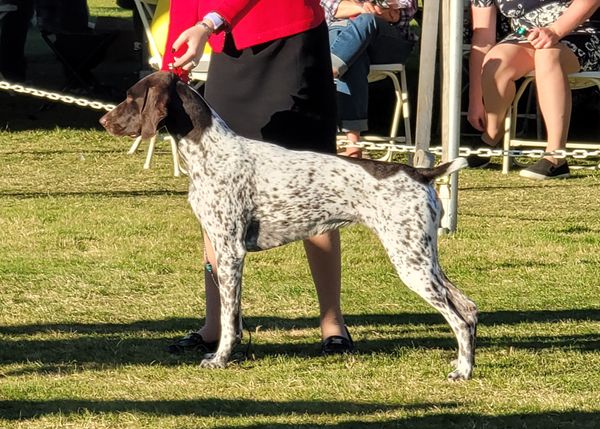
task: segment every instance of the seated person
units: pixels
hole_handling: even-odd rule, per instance
[[[346,134],[350,143],[358,142],[361,132],[368,129],[368,75],[371,64],[404,63],[415,45],[416,36],[409,30],[409,24],[417,9],[416,0],[379,0],[375,1],[349,0],[321,0],[329,29],[330,45],[334,77],[336,81],[338,96],[338,112],[342,129]],[[362,157],[362,151],[356,147],[348,147],[344,154],[353,157]]]
[[[467,0],[465,6],[463,18],[463,44],[470,45],[471,43],[473,30],[472,25],[471,4],[471,0]],[[505,16],[498,9],[496,20],[496,39],[498,40],[502,39],[510,33],[512,33],[510,19]]]
[[[471,0],[473,33],[469,71],[469,99],[468,122],[482,133],[480,141],[495,148],[502,139],[504,130],[503,123],[516,91],[515,81],[535,70],[538,100],[547,130],[547,152],[563,149],[567,139],[571,110],[571,93],[567,78],[568,74],[580,71],[600,71],[600,22],[589,18],[600,8],[600,0],[523,0],[516,2],[509,0]],[[520,172],[521,176],[536,179],[563,178],[570,175],[567,161],[548,155]],[[511,19],[511,33],[496,44],[496,16],[497,10]],[[468,163],[473,167],[482,167],[489,163],[489,158],[471,155]]]
[[[59,2],[52,0],[35,0],[36,22],[42,34],[47,34],[49,42],[63,65],[65,77],[65,89],[80,89],[86,91],[98,92],[110,96],[111,90],[101,85],[92,74],[92,70],[103,61],[110,45],[116,38],[118,32],[98,32],[90,21],[89,9],[86,0],[63,0]]]
[[[39,28],[50,33],[65,34],[78,34],[91,32],[89,25],[89,10],[85,0],[63,0],[59,2],[50,0],[36,0],[35,3],[37,24]]]

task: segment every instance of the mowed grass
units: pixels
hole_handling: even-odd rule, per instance
[[[343,229],[343,307],[359,351],[357,355],[329,358],[320,357],[317,302],[301,246],[297,243],[247,257],[243,302],[245,321],[252,335],[250,358],[219,371],[199,368],[200,356],[172,357],[163,351],[167,343],[199,325],[203,311],[201,230],[186,202],[187,178],[172,178],[168,145],[161,145],[151,170],[142,170],[144,153],[127,156],[128,140],[114,138],[101,131],[58,130],[50,131],[1,132],[0,142],[0,428],[84,427],[89,428],[377,428],[381,427],[524,428],[595,428],[600,426],[600,306],[599,289],[600,267],[600,174],[578,170],[570,180],[539,183],[494,171],[463,171],[460,175],[458,232],[440,239],[441,260],[449,277],[478,304],[481,313],[478,334],[477,365],[471,382],[449,383],[446,379],[457,345],[444,319],[399,281],[376,238],[362,226]]]

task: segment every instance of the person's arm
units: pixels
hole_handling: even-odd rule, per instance
[[[364,4],[362,2],[351,0],[341,0],[338,4],[337,8],[334,13],[335,18],[342,19],[349,18],[360,14],[365,12]]]
[[[386,9],[381,10],[380,16],[388,22],[394,24],[398,23],[401,19],[401,17],[405,17],[402,22],[405,23],[409,22],[410,20],[415,14],[417,10],[417,4],[416,0],[387,0],[390,7]]]
[[[573,0],[572,2],[562,15],[553,23],[547,27],[535,28],[529,31],[527,38],[533,47],[537,49],[542,49],[551,47],[557,44],[558,42],[591,16],[600,6],[600,0]]]
[[[172,45],[173,51],[178,51],[183,45],[187,45],[187,49],[185,53],[178,58],[174,58],[172,65],[173,68],[181,68],[185,70],[191,70],[197,65],[203,53],[205,45],[212,34],[235,25],[236,22],[244,16],[247,6],[251,4],[253,0],[222,0],[215,9],[206,14],[198,23],[182,32]]]
[[[413,11],[413,13],[412,11],[413,15],[417,8],[417,5],[415,0],[396,0],[399,9],[405,9]]]
[[[486,54],[496,44],[496,24],[497,8],[493,5],[486,7],[472,7],[472,24],[473,30],[469,63],[469,105],[467,118],[470,124],[476,129],[480,131],[484,131],[485,121],[485,111],[483,106],[481,77],[483,62]]]

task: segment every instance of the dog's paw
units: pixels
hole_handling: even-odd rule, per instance
[[[225,368],[226,366],[227,360],[223,359],[219,359],[213,356],[213,357],[207,359],[203,359],[200,364],[200,367],[205,368],[216,369]]]
[[[448,374],[448,381],[456,382],[458,381],[469,380],[471,377],[472,371],[470,370],[465,370],[457,369]]]

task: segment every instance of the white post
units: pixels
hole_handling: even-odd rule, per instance
[[[443,109],[444,123],[447,129],[442,131],[442,144],[443,148],[442,161],[448,161],[454,159],[458,156],[460,134],[461,102],[462,53],[463,41],[463,14],[464,2],[455,0],[446,2],[443,15],[443,28],[447,29],[444,39],[443,59],[444,63],[443,89],[444,99],[442,104],[447,107]],[[440,185],[439,192],[444,209],[444,216],[441,222],[441,227],[443,232],[455,231],[457,224],[458,176],[456,172],[445,182]]]
[[[421,42],[417,105],[416,116],[415,145],[415,155],[413,159],[413,164],[417,167],[431,167],[433,163],[433,158],[429,152],[433,105],[433,98],[436,57],[438,38],[439,14],[440,0],[428,0],[423,2],[423,20],[421,34]]]

